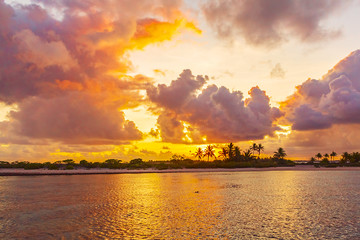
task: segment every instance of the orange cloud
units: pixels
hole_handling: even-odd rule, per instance
[[[231,141],[235,142],[247,140],[262,139],[267,135],[272,136],[279,127],[274,123],[282,114],[279,109],[270,106],[270,100],[266,93],[257,87],[252,88],[249,92],[250,97],[245,100],[241,91],[231,91],[225,87],[218,87],[215,85],[204,87],[208,78],[207,76],[194,76],[190,70],[184,70],[177,79],[172,81],[170,85],[160,84],[156,87],[152,86],[147,89],[147,93],[150,101],[157,105],[162,111],[159,115],[157,123],[162,140],[166,142],[179,143],[196,143],[214,142],[219,143]]]
[[[360,73],[359,69],[360,61],[360,50],[356,50],[349,55],[337,64],[320,79],[309,79],[296,88],[296,92],[281,104],[281,109],[286,113],[285,120],[292,124],[292,129],[301,131],[321,129],[329,128],[333,125],[338,124],[360,124],[360,83],[359,79]]]
[[[25,142],[30,143],[41,141],[86,144],[104,144],[125,143],[142,138],[143,133],[138,130],[134,122],[127,119],[121,110],[136,107],[144,101],[141,91],[154,80],[142,75],[130,76],[129,72],[133,67],[125,52],[141,49],[148,45],[169,40],[186,29],[201,32],[193,23],[186,19],[179,10],[182,3],[169,0],[140,0],[135,2],[103,0],[85,1],[78,0],[70,1],[60,0],[55,2],[40,0],[33,4],[15,8],[0,0],[1,23],[0,30],[0,40],[3,52],[0,56],[0,75],[5,77],[0,79],[0,101],[9,104],[16,104],[17,108],[9,114],[8,120],[0,123],[0,142],[17,143]],[[62,19],[55,19],[47,9],[59,10]],[[152,17],[144,19],[144,15]]]
[[[154,19],[147,18],[149,19],[143,19],[138,22],[135,34],[134,35],[130,42],[130,48],[137,49],[142,49],[148,45],[154,43],[170,40],[176,35],[180,34],[183,30],[189,30],[194,32],[200,35],[202,31],[196,27],[194,23],[189,21],[184,18],[178,19],[172,22],[165,22]]]

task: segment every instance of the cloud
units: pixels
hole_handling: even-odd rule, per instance
[[[25,29],[13,35],[14,40],[18,43],[19,50],[17,56],[21,61],[26,62],[33,64],[42,69],[48,66],[56,65],[62,67],[65,71],[77,66],[77,63],[75,59],[73,59],[62,41],[56,41],[48,42],[43,40],[38,36],[28,29]]]
[[[180,75],[178,79],[171,82],[170,86],[166,86],[165,84],[160,84],[156,87],[152,86],[147,89],[147,93],[151,101],[162,105],[169,108],[174,109],[178,108],[190,98],[194,96],[195,92],[201,88],[205,83],[208,78],[207,76],[204,77],[199,75],[196,77],[194,77],[189,69],[183,71]]]
[[[313,79],[309,79],[301,85],[297,87],[297,91],[285,101],[281,105],[281,109],[286,113],[285,118],[292,126],[293,130],[309,130],[329,128],[335,124],[360,124],[360,49],[352,53],[336,65],[325,75],[319,80]]]
[[[281,63],[277,63],[273,68],[270,73],[270,77],[273,78],[284,78],[285,76],[285,72],[280,64]]]
[[[330,128],[314,130],[310,131],[299,131],[295,130],[285,138],[277,142],[275,146],[282,145],[287,151],[289,156],[295,156],[301,159],[306,160],[313,156],[319,152],[323,154],[326,153],[330,153],[333,151],[337,152],[339,155],[346,151],[349,152],[355,152],[359,150],[360,133],[360,124],[337,124],[330,127]]]
[[[124,114],[117,109],[117,105],[104,105],[102,101],[93,96],[83,94],[73,93],[67,96],[48,99],[37,97],[29,98],[19,104],[19,111],[12,111],[9,115],[10,120],[7,125],[8,131],[10,130],[11,136],[21,136],[33,139],[49,139],[69,144],[118,144],[132,140],[138,140],[142,138],[142,134],[135,126],[134,122],[125,120]]]
[[[142,49],[148,45],[170,40],[176,35],[187,29],[200,33],[198,28],[184,16],[180,9],[183,1],[153,0],[142,0],[134,2],[124,1],[116,1],[115,6],[112,0],[74,1],[62,0],[58,1],[38,0],[29,5],[10,5],[0,0],[0,102],[17,107],[8,116],[9,120],[0,123],[1,141],[21,144],[57,142],[83,144],[116,144],[141,139],[142,135],[133,122],[126,120],[121,110],[136,107],[144,101],[141,91],[151,84],[153,80],[142,75],[130,76],[132,65],[127,56],[128,51]]]
[[[277,128],[273,122],[283,114],[278,109],[270,106],[268,97],[265,92],[256,87],[252,88],[249,92],[250,98],[244,99],[241,91],[231,91],[225,87],[219,87],[212,85],[203,88],[207,78],[199,75],[193,76],[190,70],[184,70],[180,75],[178,79],[171,82],[169,86],[162,84],[156,87],[152,86],[147,91],[149,99],[156,104],[158,108],[162,109],[157,122],[162,140],[168,142],[186,142],[190,143],[217,142],[222,142],[261,139],[268,135],[272,135]]]
[[[206,2],[203,6],[203,11],[209,24],[214,27],[220,37],[235,39],[239,36],[243,38],[247,43],[256,46],[261,46],[270,48],[275,47],[287,40],[289,36],[304,42],[311,42],[337,36],[340,32],[337,30],[327,29],[323,27],[323,21],[332,14],[348,3],[348,1],[326,0],[320,0],[316,1],[308,0],[277,0],[273,1],[263,0],[228,0],[222,1],[216,0],[212,0]]]

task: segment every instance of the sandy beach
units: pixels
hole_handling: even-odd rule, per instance
[[[149,169],[136,170],[120,169],[86,169],[64,170],[57,170],[37,169],[33,170],[15,169],[0,169],[0,176],[25,176],[48,175],[77,175],[100,174],[129,174],[152,173],[165,173],[200,172],[238,172],[261,171],[360,171],[360,167],[348,167],[326,168],[324,167],[320,168],[316,168],[312,166],[297,166],[293,167],[280,167],[258,168],[236,168],[232,169],[218,168],[187,169],[169,169],[165,170]]]

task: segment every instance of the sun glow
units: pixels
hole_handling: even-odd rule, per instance
[[[278,125],[281,129],[282,130],[275,131],[275,134],[279,136],[281,135],[286,136],[287,136],[292,133],[291,126],[289,125]]]
[[[200,35],[203,32],[198,28],[197,28],[193,22],[190,22],[184,18],[180,18],[182,19],[177,19],[173,22],[165,22],[159,21],[155,19],[146,19],[139,21],[137,27],[136,32],[130,42],[130,49],[142,49],[148,45],[153,43],[157,43],[165,41],[171,40],[173,36],[177,35],[181,33],[185,30],[189,30]]]
[[[193,139],[191,138],[189,129],[190,125],[183,121],[180,122],[183,124],[183,129],[184,137],[182,139],[184,142],[191,143],[193,142]]]

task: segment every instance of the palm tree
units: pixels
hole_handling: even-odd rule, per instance
[[[249,150],[244,151],[244,156],[245,160],[252,160],[253,156],[252,155],[251,149],[247,149]]]
[[[204,156],[207,156],[208,158],[208,162],[209,160],[210,157],[214,157],[216,158],[214,151],[214,147],[212,145],[208,145],[205,150]]]
[[[314,156],[313,158],[312,156],[310,160],[308,163],[309,164],[314,164],[315,160]]]
[[[255,151],[258,151],[258,145],[256,143],[252,143],[254,144],[249,148],[253,151],[253,155],[255,155]]]
[[[341,159],[341,163],[347,163],[348,160],[350,160],[351,156],[348,152],[344,152],[341,156],[342,158]]]
[[[319,162],[322,157],[322,154],[320,153],[318,153],[314,156],[317,158],[318,158]]]
[[[234,150],[233,152],[234,146],[233,142],[232,144],[231,142],[228,146],[228,154],[230,161],[232,159],[234,155]]]
[[[203,155],[203,150],[199,147],[195,153],[195,157],[197,157],[200,161],[201,159],[202,158],[204,154]]]
[[[228,152],[227,148],[223,147],[219,153],[219,156],[223,157],[224,160],[227,158]]]
[[[353,163],[360,162],[360,153],[358,152],[354,152],[351,154],[350,161],[351,162]]]
[[[337,153],[333,151],[332,152],[330,155],[332,160],[334,160],[334,159],[337,155]]]
[[[235,159],[236,161],[240,161],[241,156],[241,152],[239,147],[237,146],[235,146],[234,151]]]
[[[257,148],[258,152],[258,159],[261,153],[261,151],[264,151],[264,146],[262,144],[258,144]]]
[[[324,156],[325,158],[329,158],[329,154],[327,153],[325,153]]]
[[[278,147],[278,150],[274,152],[274,156],[275,158],[284,159],[284,157],[288,156],[287,155],[285,151],[281,146],[279,149]]]

